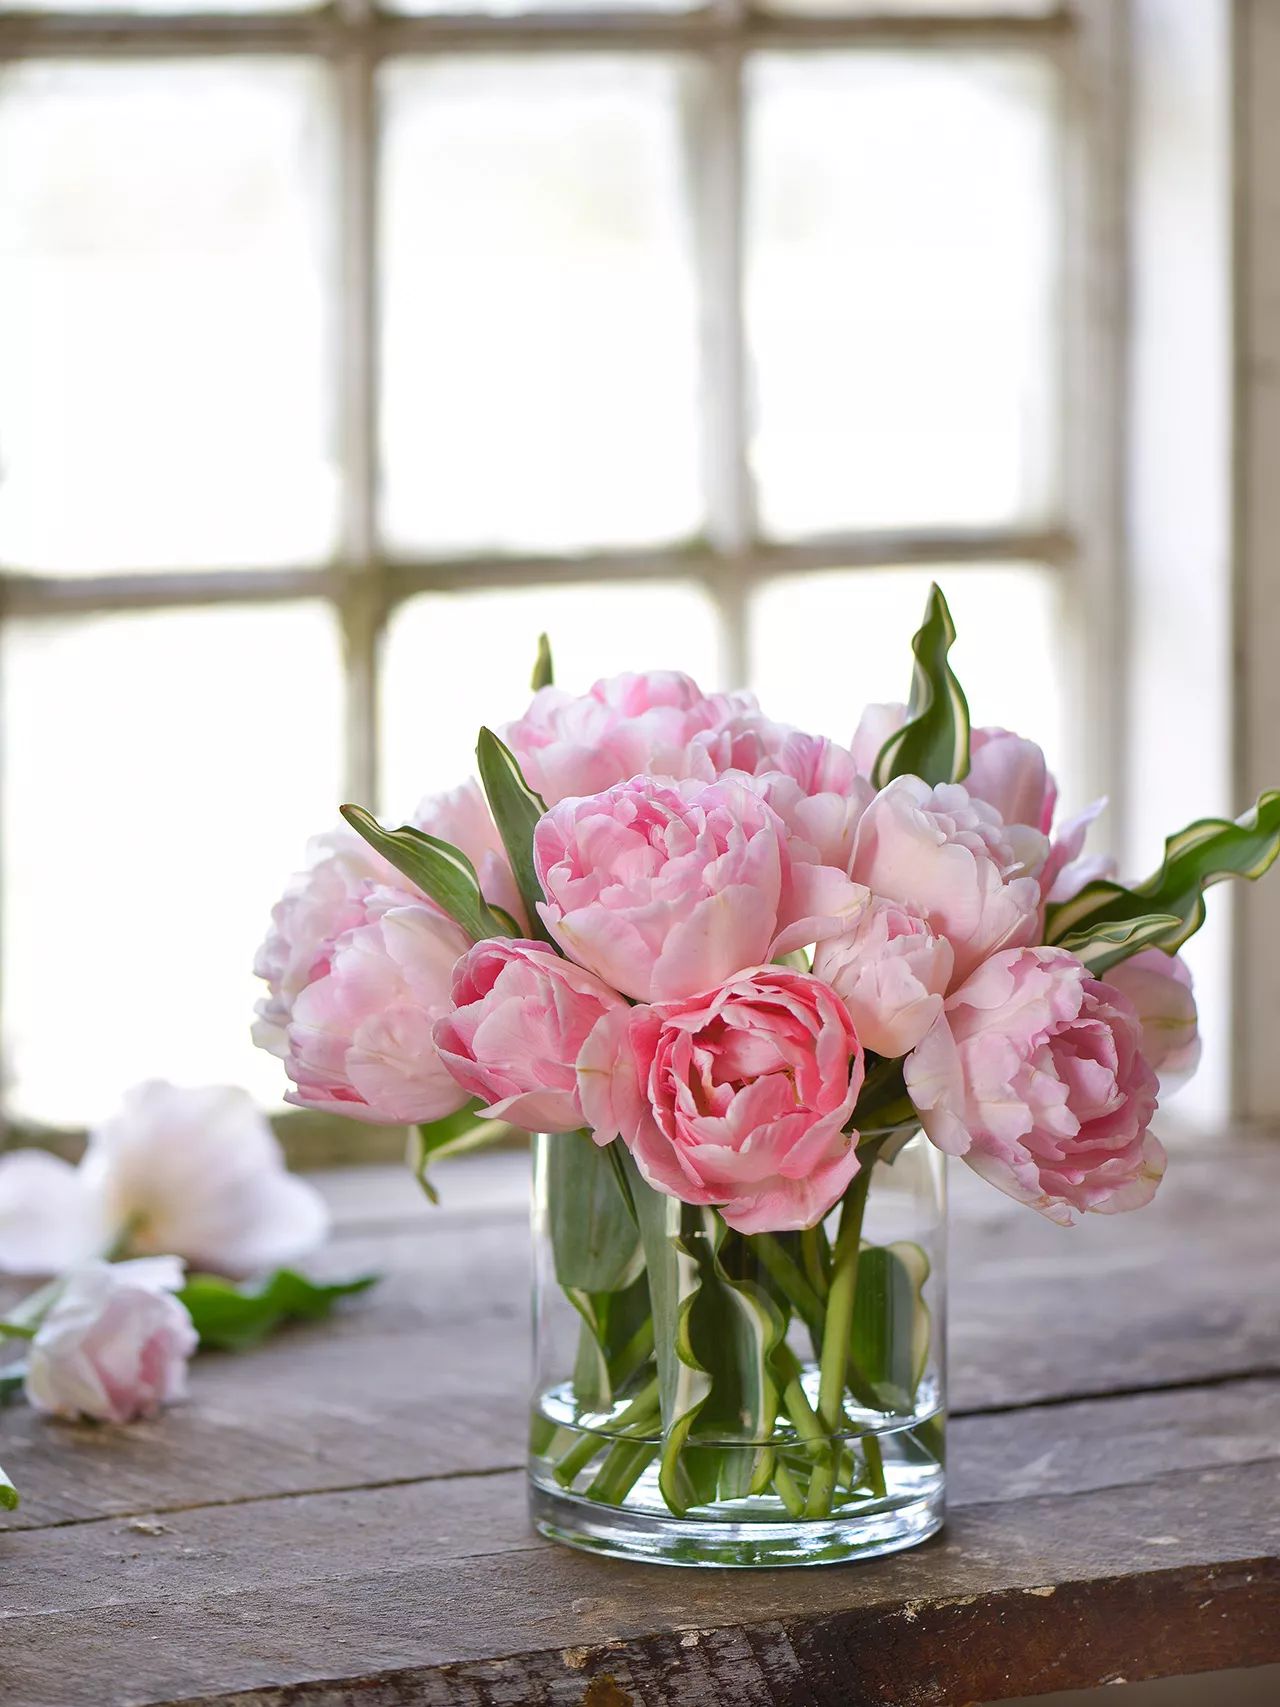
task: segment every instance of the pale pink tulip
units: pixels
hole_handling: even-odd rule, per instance
[[[943,998],[952,978],[954,955],[948,939],[934,935],[922,918],[895,902],[875,897],[851,932],[820,944],[814,957],[813,974],[831,984],[845,1004],[863,1047],[885,1057],[899,1057],[913,1049],[942,1012]]]
[[[970,737],[970,769],[963,781],[968,793],[994,807],[1006,825],[1028,825],[1047,836],[1051,827],[1057,795],[1056,782],[1047,769],[1043,752],[1037,744],[1000,727],[973,728]]]
[[[866,779],[855,775],[847,792],[810,792],[790,774],[768,771],[750,779],[751,785],[779,815],[786,829],[793,859],[833,867],[847,874],[852,862],[858,824],[875,791]]]
[[[356,832],[345,826],[313,839],[308,848],[309,868],[294,877],[272,912],[272,926],[255,959],[254,973],[268,983],[268,995],[257,1002],[254,1042],[283,1059],[287,1051],[286,1033],[298,995],[329,972],[336,943],[343,934],[366,924],[374,890],[398,891],[407,903],[433,904],[405,877],[380,856]],[[520,921],[523,917],[514,882],[498,833],[478,784],[472,779],[455,790],[423,799],[413,817],[415,826],[458,847],[474,864],[485,896]]]
[[[442,1060],[465,1091],[488,1104],[487,1114],[531,1131],[568,1132],[585,1125],[577,1087],[576,1064],[584,1041],[602,1015],[613,1010],[629,1011],[626,1002],[600,980],[537,942],[505,939],[480,942],[458,962],[452,977],[452,1010],[434,1026],[434,1042]]]
[[[1054,947],[1026,947],[996,954],[947,1000],[943,1014],[903,1066],[907,1088],[927,1134],[940,1149],[957,1156],[1004,1192],[1066,1226],[1082,1211],[1112,1213],[1142,1206],[1153,1196],[1165,1167],[1164,1151],[1148,1129],[1157,1102],[1155,1074],[1141,1052],[1141,1026],[1131,1001],[1117,989],[1094,978],[1074,955]]]
[[[1089,883],[1102,879],[1114,879],[1118,868],[1115,859],[1104,855],[1085,855],[1083,851],[1088,830],[1108,804],[1105,798],[1099,798],[1059,828],[1052,841],[1048,857],[1039,877],[1043,900],[1056,904],[1071,899]]]
[[[561,802],[538,823],[534,841],[535,866],[547,900],[539,909],[549,932],[569,956],[624,993],[641,1000],[671,999],[710,988],[737,970],[766,960],[777,929],[787,840],[780,819],[758,796],[739,783],[711,784],[688,799],[669,784],[638,777],[591,798]]]
[[[852,755],[859,773],[869,779],[872,775],[876,760],[885,742],[902,727],[906,720],[907,708],[905,704],[897,702],[867,704],[863,712],[851,744]]]
[[[850,750],[824,737],[814,736],[774,721],[755,709],[736,711],[694,738],[694,744],[706,750],[718,776],[733,770],[756,776],[777,772],[794,780],[804,794],[849,794],[860,780]]]
[[[1197,1010],[1190,969],[1180,957],[1152,947],[1120,963],[1104,974],[1104,981],[1122,992],[1132,1002],[1142,1027],[1142,1053],[1159,1077],[1161,1088],[1166,1094],[1190,1078],[1198,1065],[1201,1052]]]
[[[453,964],[472,945],[464,932],[434,906],[396,891],[376,889],[367,900],[366,923],[342,936],[333,950],[331,969],[297,996],[287,1034],[286,1069],[296,1086],[286,1100],[376,1123],[430,1122],[456,1111],[468,1098],[438,1057],[432,1038],[433,1025],[448,1011]]]
[[[197,1346],[197,1335],[186,1307],[174,1296],[135,1271],[135,1265],[92,1261],[73,1271],[36,1332],[28,1351],[25,1393],[33,1408],[48,1415],[121,1423],[156,1414],[161,1407],[186,1396],[187,1362]]]
[[[1039,930],[1040,889],[1034,875],[1044,860],[1048,844],[1039,832],[1022,825],[1005,826],[993,807],[971,798],[962,785],[942,784],[933,789],[916,777],[903,776],[883,788],[860,817],[851,875],[877,896],[899,902],[920,916],[933,933],[949,940],[955,956],[953,983],[962,983],[987,955],[1032,941]]]
[[[313,1185],[286,1170],[282,1151],[267,1119],[244,1090],[230,1086],[187,1088],[153,1080],[126,1091],[121,1111],[92,1129],[78,1176],[108,1234],[97,1253],[119,1243],[140,1256],[171,1253],[199,1268],[236,1276],[255,1274],[294,1260],[321,1243],[328,1229],[328,1209]]]
[[[831,988],[809,975],[767,965],[730,978],[722,987],[693,999],[606,1015],[598,1024],[578,1059],[582,1106],[598,1143],[622,1136],[646,1180],[658,1190],[689,1203],[719,1205],[728,1224],[742,1233],[791,1230],[815,1225],[837,1202],[857,1170],[856,1136],[845,1131],[864,1078],[863,1052],[849,1017]]]
[[[100,1199],[86,1183],[82,1170],[51,1154],[33,1149],[19,1149],[0,1156],[0,1273],[27,1276],[53,1275],[106,1252],[112,1236]]]
[[[501,731],[528,784],[551,806],[566,798],[592,795],[643,773],[677,781],[692,776],[711,782],[716,768],[704,747],[694,744],[694,737],[739,713],[755,711],[755,699],[749,694],[707,696],[690,677],[674,672],[652,672],[600,680],[584,695],[574,697],[553,686],[538,690],[525,716]]]

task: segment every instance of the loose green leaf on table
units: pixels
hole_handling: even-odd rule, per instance
[[[531,689],[536,693],[544,687],[552,685],[554,678],[552,654],[548,636],[545,632],[539,635],[537,654],[531,680]]]
[[[534,868],[533,843],[535,826],[546,811],[545,803],[525,782],[515,757],[492,731],[482,727],[478,740],[476,754],[479,773],[496,824],[505,846],[532,936],[550,944],[551,939],[537,911],[537,904],[545,899]]]
[[[253,1346],[286,1320],[315,1320],[328,1315],[338,1300],[364,1292],[381,1277],[371,1274],[340,1283],[315,1283],[291,1269],[281,1269],[264,1281],[236,1284],[216,1276],[199,1274],[190,1277],[177,1296],[190,1313],[202,1347],[240,1351]]]
[[[435,1122],[418,1124],[411,1129],[409,1143],[409,1163],[423,1190],[432,1203],[439,1203],[439,1196],[428,1176],[428,1168],[437,1161],[482,1148],[503,1138],[511,1129],[501,1120],[479,1118],[485,1104],[479,1099],[473,1098],[460,1110]]]
[[[370,813],[354,805],[341,806],[342,817],[381,855],[441,907],[473,941],[504,935],[519,935],[518,927],[501,909],[493,909],[483,898],[475,869],[465,855],[450,844],[408,825],[391,832],[384,829]]]
[[[936,584],[930,587],[924,621],[911,642],[915,660],[906,721],[882,746],[873,768],[872,781],[881,789],[897,776],[916,775],[931,785],[960,781],[968,774],[970,729],[967,700],[946,656],[957,634],[945,599]]]
[[[1268,870],[1280,851],[1280,790],[1262,793],[1255,807],[1236,820],[1200,819],[1166,841],[1164,859],[1158,872],[1132,888],[1108,881],[1092,882],[1071,899],[1046,910],[1046,942],[1068,946],[1112,925],[1136,924],[1163,914],[1173,921],[1126,951],[1154,945],[1173,953],[1205,922],[1204,889],[1232,875],[1255,880]]]
[[[1,1466],[0,1469],[0,1509],[13,1510],[17,1508],[20,1502],[18,1491]]]

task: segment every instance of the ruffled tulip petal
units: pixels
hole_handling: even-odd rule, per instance
[[[100,1197],[90,1189],[80,1170],[58,1157],[28,1148],[0,1155],[0,1272],[23,1276],[55,1275],[104,1252],[113,1237]]]

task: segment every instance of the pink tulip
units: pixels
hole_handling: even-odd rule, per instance
[[[1118,964],[1104,975],[1104,981],[1123,993],[1132,1003],[1142,1027],[1142,1053],[1159,1077],[1162,1090],[1167,1093],[1191,1077],[1199,1062],[1201,1051],[1197,1010],[1190,969],[1180,957],[1152,947]]]
[[[743,1233],[791,1230],[813,1225],[832,1209],[857,1171],[856,1136],[845,1131],[864,1078],[863,1051],[845,1009],[828,986],[810,975],[766,965],[739,974],[706,995],[604,1016],[590,1036],[578,1061],[582,1106],[598,1144],[622,1135],[649,1184],[688,1203],[720,1205],[727,1224]]]
[[[408,902],[435,905],[346,825],[309,843],[309,869],[293,878],[272,912],[272,926],[255,959],[254,974],[268,983],[268,995],[257,1002],[254,1042],[283,1059],[287,1052],[286,1032],[299,994],[329,971],[337,941],[347,932],[365,924],[373,890],[398,890]],[[522,916],[515,886],[499,837],[478,784],[473,780],[448,793],[425,798],[414,816],[414,825],[460,848],[476,867],[485,896],[520,920]]]
[[[886,1057],[900,1057],[915,1048],[942,1011],[944,996],[952,978],[954,955],[947,938],[935,936],[920,917],[895,902],[874,898],[851,932],[820,944],[814,958],[813,973],[831,985],[843,1001],[864,1047]]]
[[[752,788],[778,813],[786,829],[793,859],[836,868],[847,875],[852,863],[858,823],[875,793],[867,780],[855,774],[847,792],[826,791],[810,792],[791,775],[781,772],[766,772],[750,779]]]
[[[867,704],[863,712],[851,744],[851,750],[857,770],[863,777],[870,778],[879,754],[885,742],[902,727],[906,720],[907,708],[905,704],[897,702]]]
[[[715,778],[715,766],[704,748],[693,743],[695,736],[740,713],[756,710],[752,695],[707,696],[690,677],[674,672],[653,672],[598,681],[586,695],[574,697],[553,686],[539,690],[525,715],[503,731],[503,737],[520,764],[526,782],[551,806],[566,798],[592,795],[640,774],[678,780],[692,776],[708,782]]]
[[[346,933],[334,947],[330,970],[298,995],[287,1032],[286,1069],[296,1085],[286,1100],[300,1105],[344,1114],[369,1122],[395,1124],[434,1121],[459,1109],[468,1097],[439,1058],[432,1037],[433,1026],[448,1010],[453,964],[471,945],[465,933],[434,906],[398,891],[378,889],[367,898],[364,924]]]
[[[1002,949],[1031,942],[1039,930],[1040,888],[1034,877],[1048,849],[1044,836],[1023,825],[1004,826],[998,812],[957,785],[944,784],[932,789],[918,778],[904,775],[881,790],[860,818],[851,876],[877,896],[899,902],[920,916],[934,934],[948,939],[955,954],[953,981],[961,984],[986,957]]]
[[[805,795],[832,793],[848,795],[859,780],[851,752],[832,740],[806,734],[790,726],[772,721],[758,710],[739,710],[694,737],[694,744],[708,753],[717,776],[733,770],[756,776],[777,772],[793,779]]]
[[[456,964],[452,981],[452,1009],[434,1028],[434,1041],[442,1060],[465,1091],[489,1104],[487,1114],[531,1131],[568,1132],[585,1125],[577,1089],[576,1062],[586,1038],[603,1014],[616,1010],[629,1011],[626,1003],[600,980],[536,942],[500,939],[478,943]]]
[[[994,807],[1006,825],[1028,825],[1047,836],[1052,823],[1057,794],[1056,782],[1048,771],[1042,749],[1033,742],[999,727],[973,728],[970,738],[970,769],[963,781],[968,793]]]
[[[29,1348],[24,1392],[33,1408],[45,1414],[118,1423],[154,1415],[163,1406],[185,1397],[187,1364],[198,1340],[187,1308],[157,1281],[181,1283],[180,1269],[167,1277],[153,1261],[144,1276],[141,1264],[92,1261],[70,1272],[60,1295],[47,1312]]]
[[[730,777],[709,786],[689,781],[677,788],[651,778],[637,777],[591,798],[562,801],[539,822],[534,837],[534,864],[547,899],[538,908],[549,932],[568,956],[618,990],[640,1000],[672,1000],[712,988],[737,971],[844,929],[865,903],[865,895],[839,871],[792,858],[783,823],[746,780]]]
[[[1039,878],[1043,898],[1048,902],[1059,903],[1071,899],[1090,883],[1102,879],[1113,879],[1117,871],[1116,861],[1107,855],[1084,855],[1083,850],[1089,828],[1107,806],[1106,798],[1102,798],[1092,803],[1076,816],[1062,824],[1053,839],[1048,856]]]
[[[1141,1025],[1132,1003],[1121,991],[1090,976],[1074,955],[1054,947],[1026,947],[994,954],[946,1003],[944,1012],[904,1065],[907,1088],[927,1134],[940,1149],[956,1155],[1002,1191],[1066,1226],[1082,1211],[1112,1213],[1142,1206],[1153,1196],[1166,1164],[1163,1149],[1148,1128],[1157,1103],[1155,1074],[1141,1052]]]

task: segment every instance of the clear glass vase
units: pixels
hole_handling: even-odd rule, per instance
[[[743,1235],[730,1229],[716,1210],[680,1204],[646,1186],[620,1142],[601,1150],[583,1133],[535,1139],[535,1389],[531,1414],[529,1470],[532,1519],[542,1535],[595,1552],[675,1565],[746,1566],[834,1563],[914,1546],[941,1527],[944,1511],[945,1333],[945,1159],[913,1128],[862,1136],[860,1172],[825,1223],[806,1232]]]

